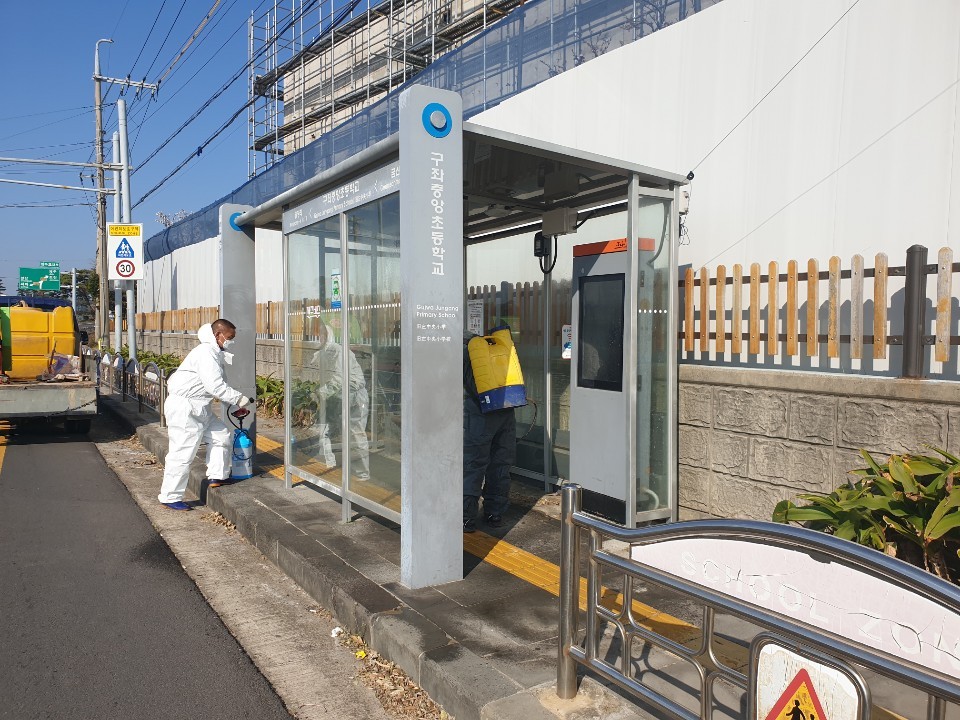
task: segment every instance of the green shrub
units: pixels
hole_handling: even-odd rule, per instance
[[[953,582],[960,582],[960,483],[954,482],[960,473],[960,459],[940,449],[931,447],[938,455],[891,455],[887,463],[881,466],[866,450],[860,451],[869,467],[851,471],[859,480],[827,494],[812,493],[797,496],[810,504],[798,506],[787,500],[778,503],[773,513],[774,522],[803,522],[809,527],[886,552]]]
[[[257,402],[259,410],[268,415],[279,417],[283,415],[284,407],[284,383],[282,380],[275,378],[271,375],[265,376],[258,375],[256,378],[257,392]]]

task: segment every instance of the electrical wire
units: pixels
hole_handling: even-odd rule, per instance
[[[166,4],[166,0],[163,1],[156,15],[149,31],[147,37],[144,41],[127,77],[131,77],[142,54],[147,45]]]
[[[203,150],[245,111],[253,101],[249,101],[242,106],[222,125],[209,137],[189,156],[139,199],[133,206],[134,208],[138,206],[170,179],[179,172],[195,157],[201,155]]]
[[[65,112],[70,112],[78,110],[93,110],[95,106],[89,105],[71,108],[67,108],[58,110],[53,110],[14,116],[0,117],[0,122],[2,122],[19,119],[23,119]]]
[[[77,114],[29,128],[29,129],[1,137],[0,138],[0,142],[1,142],[48,127],[84,116],[90,114],[94,111],[90,109]]]
[[[780,78],[748,111],[720,140],[691,170],[688,179],[692,179],[692,175],[740,126],[764,101],[803,61],[858,4],[861,0],[855,0],[820,37]]]
[[[705,267],[759,230],[781,213],[825,182],[854,161],[878,143],[902,126],[960,83],[960,76],[946,87],[928,100],[861,149],[808,188],[786,203],[751,230],[703,263]]]
[[[186,4],[187,0],[183,0],[180,7],[163,40],[157,51],[153,60],[144,75],[144,79],[149,76],[173,30],[181,15]]]
[[[219,48],[171,95],[165,97],[158,104],[152,113],[147,114],[149,110],[150,105],[145,105],[142,110],[143,116],[139,123],[136,124],[136,134],[131,147],[135,146],[144,124],[158,113],[165,105],[171,101],[188,86],[191,81],[217,57],[219,53],[247,23],[245,19]],[[233,0],[234,5],[238,0]],[[176,74],[176,69],[171,76]]]
[[[213,5],[191,36],[182,47],[176,56],[170,63],[166,71],[161,75],[156,84],[160,86],[170,74],[173,70],[175,65],[183,56],[200,34],[219,6],[222,0],[215,0]]]
[[[218,98],[232,86],[268,48],[265,44],[261,49],[256,52],[228,81],[209,98],[203,102],[193,114],[186,120],[139,164],[134,173],[140,170],[147,164],[187,127],[201,115]],[[313,9],[318,0],[308,0],[283,28],[277,31],[276,35],[280,36],[296,23],[302,15]],[[238,113],[248,108],[252,101],[247,101]]]
[[[75,202],[73,203],[44,204],[38,203],[8,204],[0,204],[0,209],[34,209],[55,208],[70,207],[91,206],[95,203],[85,202]]]

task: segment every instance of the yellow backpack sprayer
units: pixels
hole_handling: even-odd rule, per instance
[[[479,399],[481,412],[485,413],[505,409],[526,406],[527,400],[522,372],[509,326],[504,325],[491,330],[488,335],[471,338],[468,343],[468,352]]]

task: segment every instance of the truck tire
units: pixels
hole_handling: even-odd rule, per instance
[[[74,434],[87,434],[91,430],[91,418],[70,418],[65,421],[65,429],[67,433]]]

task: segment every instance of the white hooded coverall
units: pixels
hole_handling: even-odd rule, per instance
[[[169,443],[162,484],[158,499],[162,503],[181,502],[188,482],[190,465],[202,440],[207,442],[207,478],[219,480],[228,478],[230,473],[229,463],[232,438],[232,432],[221,420],[213,415],[209,405],[215,397],[230,405],[238,405],[245,396],[225,383],[223,375],[224,353],[218,345],[210,324],[205,324],[198,331],[199,345],[190,352],[167,382],[168,396],[164,404]]]

